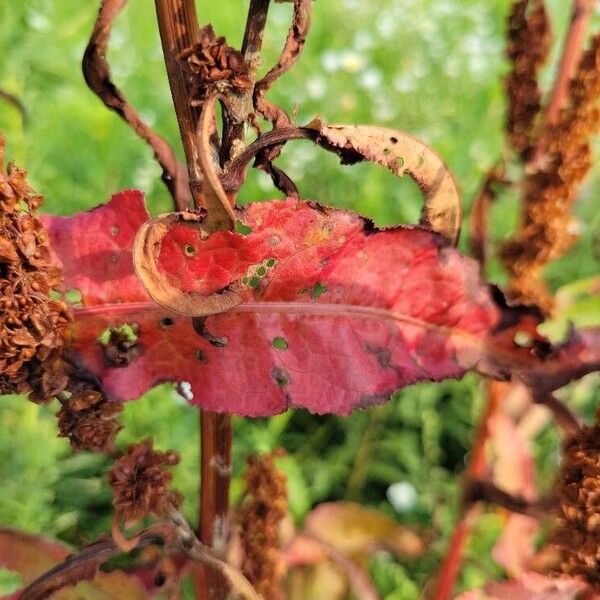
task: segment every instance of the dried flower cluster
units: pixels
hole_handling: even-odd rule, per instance
[[[562,111],[557,125],[550,128],[545,137],[548,149],[546,163],[543,167],[527,177],[524,188],[524,213],[520,230],[502,248],[501,257],[511,277],[511,293],[521,301],[538,304],[546,313],[551,310],[552,302],[541,276],[545,265],[565,253],[577,238],[570,210],[579,188],[591,165],[590,136],[600,129],[600,112],[597,102],[600,95],[600,34],[592,39],[591,47],[583,56],[576,76],[571,85],[570,105]]]
[[[117,419],[122,411],[122,404],[110,402],[99,392],[89,389],[80,389],[67,398],[61,399],[62,406],[58,414],[59,436],[68,438],[73,449],[78,450],[88,450],[96,452],[109,451],[114,450],[114,441],[121,427]]]
[[[274,460],[281,453],[275,453],[259,457],[251,456],[247,458],[247,471],[245,476],[248,498],[242,507],[240,521],[242,533],[241,538],[244,558],[242,570],[257,592],[267,600],[280,600],[282,596],[281,584],[285,569],[281,551],[279,525],[287,513],[287,493],[285,476],[275,467]]]
[[[547,60],[552,38],[549,21],[543,0],[518,0],[514,5],[508,20],[508,43],[506,53],[511,62],[512,68],[505,82],[508,103],[506,128],[510,144],[526,161],[529,157],[533,143],[535,122],[540,110],[541,93],[538,83],[538,71]]]
[[[146,515],[163,516],[169,504],[178,508],[183,498],[177,493],[170,490],[172,475],[167,469],[179,463],[179,456],[173,451],[161,452],[153,449],[153,443],[151,439],[146,439],[140,443],[128,446],[127,452],[115,462],[109,473],[109,483],[113,490],[113,503],[116,518],[124,520],[125,526],[133,524]]]
[[[51,265],[45,230],[35,213],[43,201],[41,196],[34,194],[26,180],[26,173],[10,162],[5,176],[3,165],[4,141],[0,135],[0,393],[31,392],[31,399],[38,402],[46,402],[67,386],[67,377],[61,368],[61,355],[65,342],[70,315],[67,305],[63,301],[50,299],[50,292],[61,285],[61,272]]]
[[[248,67],[241,53],[232,47],[228,46],[224,37],[217,38],[211,25],[207,25],[200,30],[200,41],[193,46],[183,51],[179,57],[183,62],[189,80],[192,105],[201,105],[206,98],[216,93],[223,93],[228,90],[240,91],[250,89],[252,84],[248,74]]]
[[[579,434],[566,443],[559,490],[560,496],[560,524],[553,537],[554,542],[559,546],[561,556],[560,571],[565,574],[581,577],[591,585],[600,591],[600,424],[589,427],[584,427]]]

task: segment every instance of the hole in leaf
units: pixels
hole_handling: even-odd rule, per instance
[[[265,276],[267,272],[267,271],[266,267],[262,266],[257,269],[257,275],[261,277]]]
[[[533,340],[532,335],[524,331],[520,331],[515,334],[513,340],[515,344],[520,347],[528,347],[532,345]]]
[[[75,304],[81,304],[82,300],[82,294],[80,290],[78,289],[72,289],[65,292],[64,296],[70,303]]]
[[[398,138],[392,136],[390,139],[390,142],[394,144],[398,143]]]
[[[278,367],[273,367],[271,374],[275,383],[276,383],[277,387],[282,388],[288,385],[290,381],[289,376],[284,370]]]
[[[252,228],[241,221],[237,220],[235,223],[235,232],[240,234],[243,235],[248,235],[252,233]]]
[[[255,276],[256,277],[252,277],[249,282],[249,286],[252,288],[256,288],[259,284],[259,278]]]
[[[190,244],[186,244],[184,247],[184,251],[187,256],[194,256],[196,252],[196,250],[194,246]]]
[[[135,323],[127,323],[117,326],[110,326],[102,332],[98,339],[103,346],[104,356],[111,365],[122,367],[128,366],[133,360],[139,356],[140,350],[138,343],[138,338],[139,326]]]
[[[243,276],[241,280],[244,285],[247,285],[249,281],[249,278],[247,276]]]
[[[385,157],[386,156],[390,154],[390,149],[386,147],[386,148],[383,149],[383,153]]]
[[[273,258],[271,258],[266,261],[266,266],[269,268],[271,268],[275,266],[276,262],[277,261]]]
[[[0,593],[2,596],[12,594],[22,587],[24,583],[23,577],[17,572],[0,567]]]
[[[422,167],[425,163],[425,158],[424,154],[420,154],[422,155],[419,155],[418,164],[419,167]]]
[[[153,581],[153,585],[156,587],[161,587],[165,584],[167,579],[165,574],[161,571],[159,571],[155,576]]]
[[[195,352],[195,355],[198,360],[203,363],[207,363],[208,362],[208,358],[206,354],[202,349],[198,348]]]
[[[312,290],[311,295],[312,299],[316,299],[318,298],[327,291],[327,287],[318,281],[314,286]]]
[[[175,324],[175,320],[171,317],[165,317],[161,319],[160,318],[159,325],[161,328],[166,329],[171,327]]]
[[[212,334],[206,327],[206,318],[202,317],[196,317],[192,319],[193,327],[196,333],[206,340],[212,345],[216,347],[226,347],[228,344],[228,337],[218,337]]]
[[[288,342],[282,337],[277,336],[279,337],[275,337],[272,341],[272,346],[277,349],[284,350],[288,349]]]
[[[404,166],[405,162],[403,158],[402,157],[398,157],[396,160],[396,166],[397,168],[401,168]]]

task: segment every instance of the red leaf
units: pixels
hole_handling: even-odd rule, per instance
[[[460,255],[438,235],[419,227],[398,227],[380,231],[356,214],[297,200],[255,203],[236,212],[247,234],[219,231],[206,239],[194,213],[179,213],[157,245],[155,269],[165,295],[186,306],[185,313],[210,315],[194,319],[171,312],[152,302],[133,272],[132,251],[135,234],[148,218],[140,192],[128,191],[114,196],[108,204],[72,217],[45,217],[54,256],[64,270],[67,287],[81,290],[83,307],[76,309],[73,342],[74,361],[100,379],[107,395],[114,400],[133,400],[161,381],[188,382],[189,400],[209,410],[254,416],[276,414],[290,407],[305,407],[314,412],[346,414],[355,408],[383,402],[399,387],[420,381],[459,377],[477,364],[495,368],[518,358],[522,365],[540,362],[529,349],[516,347],[510,338],[498,341],[501,356],[487,361],[488,333],[500,322],[500,312],[487,287],[480,282],[477,263]],[[137,348],[108,354],[98,339],[108,326],[137,325]]]
[[[71,217],[46,217],[52,249],[64,270],[67,287],[80,289],[84,308],[77,309],[73,347],[77,360],[101,379],[109,397],[119,400],[135,399],[160,381],[190,382],[194,403],[213,410],[249,415],[275,414],[291,406],[304,406],[315,412],[347,413],[354,408],[384,401],[398,388],[417,381],[461,377],[479,355],[469,351],[498,320],[498,312],[486,287],[479,283],[476,264],[449,247],[440,237],[416,226],[378,231],[357,215],[295,200],[254,204],[239,210],[239,217],[252,233],[218,232],[202,243],[196,229],[184,223],[173,226],[162,242],[157,266],[173,285],[185,292],[215,293],[229,284],[237,285],[243,304],[228,313],[193,320],[166,311],[151,302],[133,273],[131,254],[134,234],[147,218],[140,193],[129,191],[114,196],[108,205]],[[140,351],[127,366],[111,364],[97,339],[107,326],[137,323]]]
[[[26,586],[65,559],[71,552],[66,546],[43,537],[8,528],[0,528],[0,567],[17,573],[21,576]],[[95,598],[102,600],[118,597],[139,600],[155,597],[161,590],[149,584],[145,589],[142,578],[144,571],[129,573],[116,570],[109,573],[96,572],[93,566],[91,570],[84,578],[90,581],[81,581],[74,587],[68,586],[66,581],[64,588],[51,596],[65,600],[76,600],[80,598]],[[16,592],[12,597],[19,598],[22,594]]]
[[[575,579],[567,578],[551,578],[535,573],[527,573],[517,580],[502,582],[493,582],[486,585],[482,590],[473,591],[460,595],[457,600],[503,600],[577,600],[584,597],[590,600],[594,600],[597,596],[592,594],[584,583]]]

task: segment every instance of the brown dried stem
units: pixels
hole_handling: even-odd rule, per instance
[[[189,204],[189,193],[186,168],[178,161],[173,150],[167,141],[155,132],[143,121],[138,113],[128,102],[124,95],[112,82],[110,68],[106,56],[113,21],[125,6],[127,0],[102,0],[96,21],[82,61],[82,69],[86,83],[108,108],[116,112],[153,150],[155,158],[163,170],[162,179],[172,196],[178,210],[184,210]]]
[[[25,124],[27,121],[27,111],[23,103],[16,95],[9,92],[4,89],[0,88],[0,98],[6,102],[11,105],[20,113],[22,121]]]
[[[181,52],[191,47],[198,42],[200,37],[198,20],[194,1],[188,0],[155,0],[156,11],[168,78],[184,150],[186,157],[191,190],[195,206],[201,206],[202,173],[200,165],[199,152],[199,145],[196,134],[201,108],[190,104],[190,86],[178,58]]]
[[[203,204],[202,188],[204,177],[201,164],[201,145],[197,135],[200,117],[201,106],[191,106],[190,84],[178,59],[182,51],[189,49],[201,40],[194,0],[155,0],[156,9],[164,56],[173,100],[187,161],[191,190],[196,208]],[[201,446],[200,491],[200,539],[204,544],[222,551],[221,545],[226,543],[228,531],[229,491],[231,452],[231,422],[229,416],[200,410]],[[196,575],[196,589],[198,598],[226,599],[230,586],[221,574],[212,569],[202,569]]]
[[[301,55],[310,28],[312,9],[312,0],[294,0],[293,21],[277,64],[256,84],[254,94],[254,103],[257,109],[265,119],[271,121],[274,125],[281,126],[291,123],[290,119],[281,109],[266,101],[265,96],[277,80],[295,64]]]
[[[502,507],[512,512],[536,518],[548,517],[549,513],[555,510],[557,505],[557,498],[552,496],[546,497],[533,502],[527,500],[521,496],[516,496],[508,493],[496,486],[491,482],[475,479],[469,479],[466,484],[463,493],[463,502],[467,505],[471,505],[477,502],[483,502]]]
[[[594,4],[593,0],[573,0],[571,22],[566,36],[560,61],[552,90],[545,110],[538,140],[536,145],[533,162],[536,167],[547,151],[548,142],[547,137],[549,128],[555,126],[558,122],[561,109],[568,103],[570,82],[575,73],[583,52],[584,42],[588,23],[593,13]]]
[[[43,574],[21,591],[19,596],[20,600],[40,600],[50,597],[54,592],[63,588],[75,585],[81,581],[92,579],[101,565],[111,558],[121,553],[121,550],[112,538],[95,542],[77,553],[68,557],[62,562]],[[140,549],[150,546],[162,546],[166,543],[165,528],[159,525],[140,533],[137,540],[136,548]]]
[[[223,107],[223,138],[221,150],[221,164],[225,164],[238,152],[237,148],[243,141],[245,128],[249,118],[254,111],[253,104],[254,86],[257,72],[260,65],[260,57],[270,0],[250,0],[250,4],[241,51],[248,70],[247,74],[251,84],[248,89],[236,94],[231,94]]]
[[[131,547],[138,550],[151,546],[159,546],[182,552],[193,561],[201,563],[219,571],[227,581],[235,596],[249,600],[261,600],[242,573],[219,558],[205,545],[201,543],[184,517],[173,505],[166,510],[168,520],[156,524],[141,532],[135,538]],[[95,542],[77,553],[68,557],[61,563],[43,574],[20,593],[19,598],[23,600],[41,600],[48,597],[59,589],[75,585],[81,581],[93,579],[101,565],[110,559],[122,553],[122,549],[114,539],[109,538]]]

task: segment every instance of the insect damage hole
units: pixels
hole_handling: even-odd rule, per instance
[[[287,340],[282,337],[278,336],[272,339],[272,346],[277,349],[282,350],[287,350],[289,346]]]
[[[167,329],[172,327],[175,323],[175,319],[171,317],[165,317],[159,320],[159,326],[164,329]]]
[[[279,367],[274,367],[271,372],[271,375],[275,383],[278,388],[283,388],[287,386],[290,382],[290,378],[288,374],[284,370]]]

